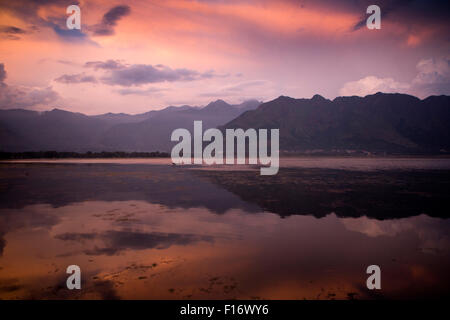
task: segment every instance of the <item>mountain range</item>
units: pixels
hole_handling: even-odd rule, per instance
[[[384,153],[450,153],[450,96],[431,96],[423,100],[410,95],[378,93],[363,97],[352,96],[348,97],[338,97],[333,100],[329,100],[317,95],[309,99],[298,99],[282,96],[272,101],[261,104],[256,110],[246,112],[224,125],[221,129],[232,128],[240,128],[244,129],[253,128],[280,128],[280,150],[285,151],[306,153],[323,152],[355,152],[360,151]]]
[[[172,144],[169,137],[174,129],[181,128],[192,130],[194,120],[202,120],[204,129],[220,126],[237,117],[243,112],[256,108],[262,103],[253,99],[237,105],[231,105],[221,100],[217,100],[202,108],[187,106],[175,107],[171,106],[164,109],[133,115],[121,113],[109,113],[92,116],[55,109],[50,111],[40,112],[20,109],[0,110],[0,150],[9,152],[40,151],[52,150],[57,151],[93,152],[108,151],[144,152],[149,151],[170,151]]]
[[[239,105],[231,105],[222,100],[215,101],[202,108],[189,106],[171,107],[135,115],[109,113],[92,116],[55,109],[44,112],[39,112],[20,109],[0,110],[0,150],[11,152],[55,150],[80,152],[93,151],[123,151],[132,152],[169,151],[174,143],[170,141],[171,132],[177,128],[185,128],[193,132],[193,120],[203,120],[203,129],[217,127],[223,130],[230,128],[265,128],[269,129],[276,128],[280,129],[280,150],[285,152],[306,153],[351,153],[355,152],[396,153],[410,154],[414,153],[441,154],[450,152],[450,96],[431,96],[422,100],[410,95],[378,93],[362,97],[338,97],[332,100],[316,95],[309,99],[298,99],[282,96],[264,103],[254,100],[247,101]]]

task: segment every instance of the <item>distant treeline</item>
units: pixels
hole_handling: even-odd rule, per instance
[[[163,152],[155,151],[157,152],[122,152],[118,151],[112,152],[85,152],[87,153],[69,152],[46,151],[32,152],[0,152],[0,160],[17,159],[48,159],[77,158],[149,158],[166,157],[170,157],[170,154]]]

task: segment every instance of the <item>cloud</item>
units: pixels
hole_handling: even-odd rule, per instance
[[[122,5],[111,8],[103,17],[102,22],[102,23],[109,26],[115,26],[118,20],[127,15],[130,13],[130,7],[126,5]]]
[[[256,87],[263,86],[269,84],[269,81],[263,80],[252,80],[243,82],[224,88],[224,91],[229,91],[233,92],[237,91],[240,92],[248,88],[252,87]]]
[[[67,1],[61,0],[29,1],[27,0],[17,0],[13,1],[0,1],[0,10],[7,12],[26,23],[30,23],[34,25],[29,30],[37,30],[37,26],[49,28],[53,29],[54,32],[64,40],[70,40],[87,41],[93,43],[89,39],[87,35],[79,30],[68,30],[66,27],[66,19],[65,8],[68,6]],[[11,32],[20,31],[9,28],[10,36],[18,38],[16,33],[11,35]],[[79,4],[76,0],[73,4]]]
[[[55,61],[61,64],[72,66],[78,66],[78,64],[72,61],[65,60],[59,59]]]
[[[3,63],[0,63],[0,108],[6,109],[7,108],[24,108],[47,104],[53,102],[59,98],[58,93],[53,90],[52,87],[44,87],[12,86],[6,85],[5,80],[7,75],[5,67]]]
[[[125,88],[126,89],[122,89],[115,91],[118,93],[122,95],[142,95],[144,96],[153,94],[168,90],[169,89],[161,88],[150,88],[142,90],[131,89]]]
[[[12,40],[19,40],[22,38],[19,36],[32,33],[38,30],[39,29],[35,26],[30,26],[25,29],[14,26],[8,25],[1,25],[0,28],[0,37],[5,39]]]
[[[95,70],[99,69],[112,70],[121,69],[125,67],[124,63],[123,65],[119,60],[110,60],[112,59],[105,61],[94,61],[86,62],[84,66],[88,68],[94,68]]]
[[[13,26],[0,26],[0,32],[4,33],[15,34],[23,34],[27,33],[26,31],[20,28]]]
[[[105,12],[97,24],[83,25],[93,36],[105,36],[112,35],[119,21],[130,14],[131,10],[139,12],[136,18],[143,17],[151,21],[153,34],[160,32],[166,37],[173,30],[182,30],[183,41],[192,29],[205,39],[205,33],[216,39],[225,33],[229,37],[235,33],[235,37],[244,40],[248,47],[249,42],[264,41],[263,45],[267,45],[267,40],[276,40],[280,45],[283,36],[307,38],[308,33],[315,38],[322,35],[334,37],[341,36],[347,38],[350,30],[364,27],[367,15],[365,11],[370,2],[357,0],[332,1],[328,0],[303,1],[292,0],[269,1],[265,0],[243,1],[180,1],[138,2],[130,2],[130,5],[117,5]],[[393,36],[400,32],[402,37],[408,37],[418,31],[429,28],[439,35],[431,39],[440,39],[446,41],[448,32],[448,20],[449,2],[437,0],[380,0],[376,3],[382,9],[382,26],[386,20],[389,24],[389,33]],[[59,12],[68,5],[67,1],[60,0],[31,1],[27,0],[17,0],[13,1],[0,1],[0,9],[26,22],[30,21],[39,25],[45,26],[49,19],[47,15],[59,16]],[[82,10],[92,8],[90,12],[100,10],[105,1],[80,1]],[[58,24],[58,28],[53,29],[62,37],[71,37],[76,38],[77,32],[67,33],[63,24]],[[83,33],[77,33],[81,38]]]
[[[413,1],[411,0],[392,1],[386,0],[388,1],[380,1],[376,4],[380,7],[382,20],[383,21],[389,17],[390,19],[391,13],[400,13],[400,16],[404,11],[405,7]],[[364,9],[364,16],[363,14],[360,20],[356,23],[352,29],[354,31],[358,30],[366,26],[367,19],[370,15],[366,13],[366,8],[370,5],[368,4],[365,6],[361,6],[358,8],[359,10]],[[413,12],[408,12],[408,16],[413,15],[417,14]],[[398,18],[396,16],[393,20]]]
[[[26,31],[20,28],[13,26],[0,26],[0,33],[3,34],[2,37],[10,40],[18,40],[21,38],[17,35],[22,35],[27,33]]]
[[[433,95],[450,94],[450,56],[442,59],[424,59],[420,60],[416,67],[419,72],[412,82],[412,90],[417,92],[423,96]]]
[[[83,73],[79,74],[72,74],[70,75],[66,74],[59,77],[55,79],[56,82],[65,83],[63,84],[82,83],[96,83],[97,81],[95,77],[90,75],[86,75]]]
[[[2,233],[0,233],[0,258],[3,254],[3,252],[7,242],[6,241],[3,236],[5,235]]]
[[[192,70],[183,68],[175,69],[162,65],[152,65],[136,64],[116,69],[112,69],[109,74],[101,79],[105,84],[127,86],[138,86],[151,83],[183,81],[191,81],[201,79],[214,77],[215,76],[213,72],[202,73]]]
[[[114,28],[119,20],[124,17],[130,14],[130,7],[126,5],[120,5],[112,8],[107,12],[104,15],[100,23],[93,26],[89,27],[89,30],[96,36],[109,36],[114,34]]]
[[[52,102],[56,100],[59,96],[57,92],[53,90],[51,86],[43,88],[37,88],[33,87],[29,88],[26,89],[26,95],[22,101],[22,106],[24,107],[33,106],[41,104],[47,104]]]
[[[205,97],[220,97],[229,96],[240,95],[247,92],[252,91],[251,93],[257,93],[261,90],[267,91],[271,87],[271,82],[266,80],[250,80],[235,84],[226,86],[219,89],[215,91],[205,92],[200,94],[200,96]]]
[[[87,43],[89,44],[98,46],[98,44],[91,40],[87,34],[81,30],[76,29],[70,30],[66,28],[66,18],[67,20],[66,9],[69,3],[64,0],[46,0],[40,1],[17,0],[13,1],[0,1],[0,11],[3,11],[22,21],[24,23],[31,24],[33,25],[27,28],[26,33],[30,33],[40,29],[40,27],[52,29],[61,40],[74,42],[74,41]],[[8,39],[19,40],[18,33],[11,33],[14,32],[21,32],[11,28],[5,30],[10,32],[6,35]],[[75,1],[69,4],[80,5],[78,1]],[[82,29],[89,28],[83,24]]]
[[[116,85],[124,87],[138,86],[155,83],[183,81],[191,81],[203,79],[208,79],[216,77],[225,77],[229,75],[216,74],[213,70],[201,73],[197,71],[184,68],[173,69],[167,66],[159,64],[155,65],[139,64],[127,64],[120,60],[114,60],[110,59],[105,61],[89,61],[84,64],[84,68],[89,68],[102,73],[96,77],[82,73],[80,74],[65,74],[55,79],[55,81],[68,84],[73,83],[94,83],[98,82],[108,85]],[[124,89],[115,91],[122,95],[148,95],[168,89],[158,88],[150,88],[140,90]]]
[[[0,108],[6,109],[17,108],[26,108],[43,105],[47,105],[57,100],[59,96],[57,92],[53,90],[51,86],[42,88],[38,87],[14,86],[4,86],[0,88]]]
[[[0,85],[5,85],[4,82],[4,81],[6,78],[6,72],[5,67],[3,63],[0,63]]]
[[[400,92],[404,91],[409,88],[409,84],[402,83],[398,82],[391,78],[379,78],[375,76],[368,76],[359,80],[345,83],[343,87],[340,89],[339,94],[343,96],[363,96],[380,92],[392,93],[396,92]]]
[[[59,36],[61,40],[73,42],[75,41],[79,42],[83,42],[95,45],[99,45],[93,41],[89,38],[88,34],[83,31],[85,28],[82,24],[81,30],[77,29],[68,29],[66,25],[66,21],[67,17],[64,15],[60,15],[58,16],[51,16],[47,17],[45,21],[44,21],[42,26],[49,27]]]
[[[60,25],[56,24],[51,24],[51,26],[55,33],[60,37],[65,40],[72,41],[76,40],[81,41],[86,41],[91,42],[93,45],[94,43],[89,40],[88,36],[80,30],[76,29],[70,30],[65,27],[61,27]]]
[[[347,230],[362,233],[369,237],[393,237],[403,233],[415,234],[418,239],[418,249],[427,253],[448,252],[449,248],[450,240],[448,233],[449,221],[430,217],[423,215],[406,218],[387,221],[383,220],[370,219],[366,217],[354,218],[340,218],[341,222]]]
[[[114,255],[128,249],[136,250],[155,249],[166,249],[173,245],[188,245],[196,242],[203,241],[211,242],[213,238],[208,236],[189,234],[166,233],[154,232],[149,233],[145,232],[129,231],[115,231],[111,230],[101,234],[95,233],[66,233],[55,236],[55,238],[65,241],[71,241],[82,242],[87,241],[91,242],[96,241],[103,243],[101,247],[95,246],[94,249],[85,250],[84,254],[91,255]]]
[[[368,76],[359,80],[348,82],[340,89],[339,94],[345,96],[349,96],[353,95],[362,96],[379,92],[397,93],[398,92],[411,94],[423,98],[432,95],[450,94],[450,57],[435,59],[422,59],[417,63],[416,68],[418,72],[414,79],[409,83],[398,82],[392,78],[379,78],[375,76]]]

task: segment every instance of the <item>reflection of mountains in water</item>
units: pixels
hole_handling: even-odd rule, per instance
[[[141,200],[174,208],[189,208],[204,207],[212,212],[220,214],[232,209],[239,209],[249,212],[269,211],[284,216],[298,214],[322,217],[332,212],[341,217],[357,217],[365,215],[372,218],[381,219],[408,217],[424,213],[431,216],[447,218],[450,206],[446,190],[450,190],[450,170],[380,171],[366,172],[329,169],[295,169],[281,168],[277,176],[261,176],[258,171],[223,171],[201,170],[150,165],[76,164],[10,164],[2,165],[4,169],[0,176],[0,185],[2,189],[0,196],[0,208],[21,208],[27,205],[45,203],[58,207],[77,202],[88,201],[114,201]]]
[[[174,167],[166,165],[116,164],[4,164],[0,173],[0,186],[3,190],[0,194],[0,208],[21,208],[28,205],[37,204],[49,204],[55,207],[64,206],[73,203],[87,201],[118,201],[139,200],[162,205],[171,208],[190,208],[203,207],[215,213],[222,213],[233,208],[240,209],[250,212],[257,212],[261,210],[257,205],[245,202],[235,195],[212,183],[208,179],[194,175],[192,170],[181,167]]]
[[[260,176],[259,172],[243,171],[229,173],[217,171],[205,171],[204,175],[207,175],[212,182],[237,195],[244,201],[256,204],[264,210],[276,213],[283,217],[296,214],[306,215],[311,214],[319,218],[333,212],[340,217],[356,217],[367,216],[371,218],[382,219],[401,218],[425,214],[436,217],[449,218],[450,203],[447,192],[450,187],[450,170],[378,171],[351,171],[331,169],[295,169],[281,168],[278,174],[274,176]]]

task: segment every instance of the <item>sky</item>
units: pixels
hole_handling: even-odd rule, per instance
[[[423,99],[431,95],[450,94],[450,5],[448,1],[422,0],[379,1],[351,0],[179,0],[139,1],[91,0],[87,1],[61,0],[12,1],[0,0],[0,109],[22,108],[41,111],[56,108],[87,114],[120,113],[136,114],[173,105],[202,106],[220,98],[230,103],[238,103],[250,99],[268,101],[283,95],[299,98],[309,98],[316,94],[332,99],[338,96],[358,95],[363,96],[381,91],[408,93]],[[66,8],[74,3],[81,8],[81,30],[68,30]],[[366,8],[373,3],[381,8],[381,29],[368,29]]]

